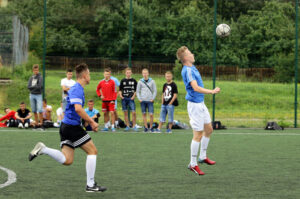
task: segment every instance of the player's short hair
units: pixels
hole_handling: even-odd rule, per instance
[[[39,65],[38,64],[34,64],[32,68],[33,69],[39,69]]]
[[[23,104],[25,105],[25,102],[21,101],[23,102],[20,102],[20,105],[24,105]]]
[[[129,70],[131,71],[133,70],[129,67],[126,67],[124,71],[125,71],[125,72]]]
[[[145,71],[147,71],[149,74],[149,69],[148,68],[144,68],[143,67],[142,72]]]
[[[109,67],[108,67],[104,69],[104,72],[111,72],[111,68]]]
[[[165,74],[169,74],[173,75],[172,71],[166,71]]]
[[[5,113],[7,109],[10,109],[6,107],[5,109],[4,107],[4,111]]]
[[[47,103],[47,99],[45,98],[44,97],[43,102]]]
[[[177,51],[176,56],[179,61],[182,61],[183,57],[183,56],[185,52],[188,48],[185,46],[180,47]]]
[[[69,72],[73,72],[73,71],[70,67],[69,70],[68,68],[66,72],[68,73]]]
[[[94,103],[94,101],[95,100],[91,99],[87,101],[90,102]]]
[[[82,73],[88,70],[88,65],[84,63],[82,63],[78,65],[75,67],[76,75],[76,77],[79,78],[81,77]]]

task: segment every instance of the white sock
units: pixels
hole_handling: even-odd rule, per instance
[[[109,128],[110,124],[108,121],[106,124],[105,122],[105,128]]]
[[[190,148],[191,146],[191,156],[190,165],[193,167],[197,165],[197,157],[199,149],[199,144],[201,143],[193,140],[192,140],[191,144]]]
[[[207,158],[206,153],[208,145],[210,138],[203,136],[202,137],[201,142],[200,153],[199,157],[202,161],[203,160]]]
[[[90,187],[92,187],[94,184],[95,183],[94,178],[96,167],[96,163],[97,155],[87,155],[86,164],[87,181],[87,185]]]
[[[116,121],[115,122],[115,126],[118,126],[118,122],[119,124],[118,120]]]
[[[114,124],[110,126],[112,127],[110,128],[114,128]]]
[[[41,154],[45,154],[51,157],[58,162],[62,164],[66,161],[66,159],[64,155],[61,151],[54,149],[46,147],[45,147],[41,150]]]

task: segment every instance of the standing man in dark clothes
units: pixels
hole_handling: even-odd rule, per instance
[[[40,65],[37,64],[33,65],[33,77],[32,75],[28,82],[28,88],[30,92],[30,99],[31,109],[34,114],[35,121],[37,125],[37,126],[41,126],[43,128],[43,104],[42,92],[43,88],[43,78],[41,74],[39,72],[39,66]]]

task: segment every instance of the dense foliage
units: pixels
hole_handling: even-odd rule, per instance
[[[241,67],[270,67],[280,70],[286,67],[286,62],[279,59],[289,60],[293,59],[295,30],[295,7],[292,0],[271,0],[267,1],[261,0],[242,0],[236,1],[224,0],[219,2],[217,10],[218,14],[217,19],[218,23],[226,23],[231,26],[232,34],[226,38],[217,40],[217,64],[222,65],[233,65]],[[133,0],[133,26],[132,57],[136,60],[145,60],[165,62],[174,62],[176,49],[182,45],[186,45],[194,52],[198,64],[211,64],[213,47],[213,22],[214,10],[213,1],[209,0]],[[129,35],[128,31],[129,21],[129,0],[47,0],[47,55],[95,56],[116,59],[126,59],[128,55]],[[31,31],[30,38],[30,49],[40,56],[42,52],[43,1],[29,0],[25,1],[11,0],[7,9],[1,9],[0,13],[13,13],[19,15],[23,22],[29,26]]]

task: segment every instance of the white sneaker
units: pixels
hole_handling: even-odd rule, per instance
[[[24,128],[22,123],[19,123],[18,128]]]
[[[29,127],[28,123],[24,123],[26,124],[24,125],[26,129]]]
[[[41,143],[43,142],[38,142],[35,146],[33,150],[30,152],[29,157],[28,156],[29,161],[31,161],[36,157],[39,155],[41,155],[41,151],[45,146],[46,148],[45,144]]]

